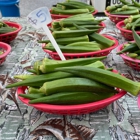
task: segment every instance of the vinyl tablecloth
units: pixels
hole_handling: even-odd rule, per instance
[[[27,23],[26,18],[7,18],[4,20],[8,20],[16,22],[22,25],[22,29],[19,33],[16,39],[10,43],[12,50],[8,56],[6,60],[0,67],[0,140],[140,140],[140,111],[137,104],[137,97],[132,97],[129,93],[124,96],[118,100],[114,102],[108,106],[98,111],[87,114],[79,115],[69,115],[65,116],[54,114],[45,113],[24,104],[18,99],[16,92],[16,88],[10,89],[6,89],[5,87],[7,84],[15,82],[15,79],[12,77],[16,74],[25,74],[27,73],[26,69],[30,67],[35,61],[43,59],[45,57],[50,57],[42,49],[41,45],[36,41],[47,38],[45,34],[41,28],[37,30],[32,27]],[[103,62],[107,67],[111,67],[117,70],[121,73],[127,77],[139,81],[139,72],[134,70],[125,64],[121,57],[118,55],[116,55],[116,49],[114,49],[107,57]],[[110,20],[107,17],[104,23],[106,24],[106,28],[101,32],[114,37],[119,41],[119,45],[127,41],[122,37],[120,32]]]

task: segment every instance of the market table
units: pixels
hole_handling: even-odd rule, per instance
[[[12,50],[8,56],[6,60],[0,67],[0,132],[0,140],[140,140],[140,111],[137,104],[137,97],[132,97],[129,93],[113,103],[101,110],[87,114],[79,115],[73,115],[65,116],[54,114],[45,113],[35,109],[22,103],[18,98],[16,94],[16,88],[10,89],[5,89],[6,85],[14,82],[13,76],[16,74],[25,74],[27,73],[26,69],[30,67],[36,60],[40,60],[45,57],[49,57],[42,49],[40,44],[36,41],[46,38],[45,33],[40,29],[36,30],[27,23],[26,18],[6,18],[6,20],[17,22],[22,25],[22,29],[15,40],[10,43]],[[116,54],[116,48],[107,56],[103,63],[107,66],[117,70],[125,76],[134,80],[139,80],[139,72],[134,70],[126,65],[120,56]],[[107,18],[104,22],[106,24],[106,28],[100,33],[105,33],[114,37],[118,40],[120,44],[126,41],[122,36],[113,23]],[[105,18],[103,17],[97,17],[100,18]]]

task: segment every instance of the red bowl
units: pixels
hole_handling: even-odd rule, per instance
[[[11,51],[11,46],[9,44],[2,42],[0,42],[0,50],[4,51],[2,52],[4,53],[0,55],[0,64],[1,64],[5,61],[7,56]]]
[[[117,23],[124,20],[125,19],[129,17],[129,15],[119,15],[111,14],[105,10],[104,12],[106,16],[108,16],[110,20],[116,24]]]
[[[121,54],[120,55],[126,64],[132,68],[138,71],[140,71],[140,60],[131,58],[125,55],[127,54],[125,53]],[[117,52],[121,51],[123,47],[124,44],[127,44],[127,42],[123,44],[122,44],[117,47]]]
[[[58,14],[60,15],[55,14],[51,14],[51,15],[52,19],[56,19],[67,18],[71,16],[73,15],[64,15]],[[98,11],[96,10],[91,14],[94,15],[98,13]],[[51,9],[50,12],[51,13]]]
[[[19,32],[22,28],[20,24],[14,22],[8,21],[2,21],[11,27],[15,27],[16,29],[16,30],[8,33],[0,34],[0,41],[2,42],[9,43],[16,38]]]
[[[128,41],[134,40],[132,30],[128,30],[123,28],[125,26],[124,21],[121,21],[117,23],[116,26],[120,31],[122,35],[125,39],[130,40]],[[136,31],[138,35],[139,34],[140,36],[140,31]]]
[[[105,35],[102,35],[110,39],[115,41],[115,44],[112,46],[103,50],[98,51],[94,52],[79,53],[63,53],[64,57],[67,59],[82,58],[91,57],[95,57],[106,56],[114,49],[118,46],[118,42],[114,37],[103,34]],[[58,54],[56,53],[58,52],[54,52],[46,49],[43,49],[45,52],[49,54],[52,58],[56,60],[60,60],[60,58]],[[42,48],[43,48],[45,44],[43,44]]]
[[[26,87],[19,87],[17,90],[17,94],[19,99],[25,104],[29,106],[31,106],[41,111],[54,114],[69,115],[74,115],[85,114],[99,110],[106,107],[107,106],[120,98],[126,94],[128,92],[120,90],[118,93],[111,97],[107,98],[103,100],[90,103],[78,105],[59,105],[43,104],[42,103],[36,104],[29,104],[29,99],[26,99],[18,95],[25,93]]]

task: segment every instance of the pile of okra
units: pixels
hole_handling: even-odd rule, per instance
[[[97,101],[105,99],[111,97],[119,92],[117,89],[127,91],[133,95],[137,96],[140,90],[140,83],[129,79],[117,73],[112,72],[112,69],[106,68],[102,60],[106,59],[106,55],[101,57],[81,58],[75,59],[71,59],[63,61],[58,60],[54,60],[46,58],[40,61],[36,61],[31,69],[27,69],[31,74],[21,75],[15,75],[14,78],[16,79],[20,79],[19,81],[12,84],[7,85],[6,88],[10,88],[22,86],[26,86],[28,87],[25,93],[18,95],[22,97],[29,99],[29,104],[42,103],[50,104],[65,105],[70,105],[83,104]]]
[[[136,15],[140,13],[140,3],[136,2],[138,1],[132,0],[131,1],[131,3],[125,0],[120,0],[121,3],[123,3],[118,5],[108,6],[106,8],[106,12],[107,10],[110,14],[123,15]]]

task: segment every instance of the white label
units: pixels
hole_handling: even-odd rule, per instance
[[[45,25],[49,24],[52,20],[49,9],[46,7],[43,7],[39,8],[31,12],[27,17],[27,19],[33,27],[38,28],[42,27],[42,25],[44,25],[45,23]]]

